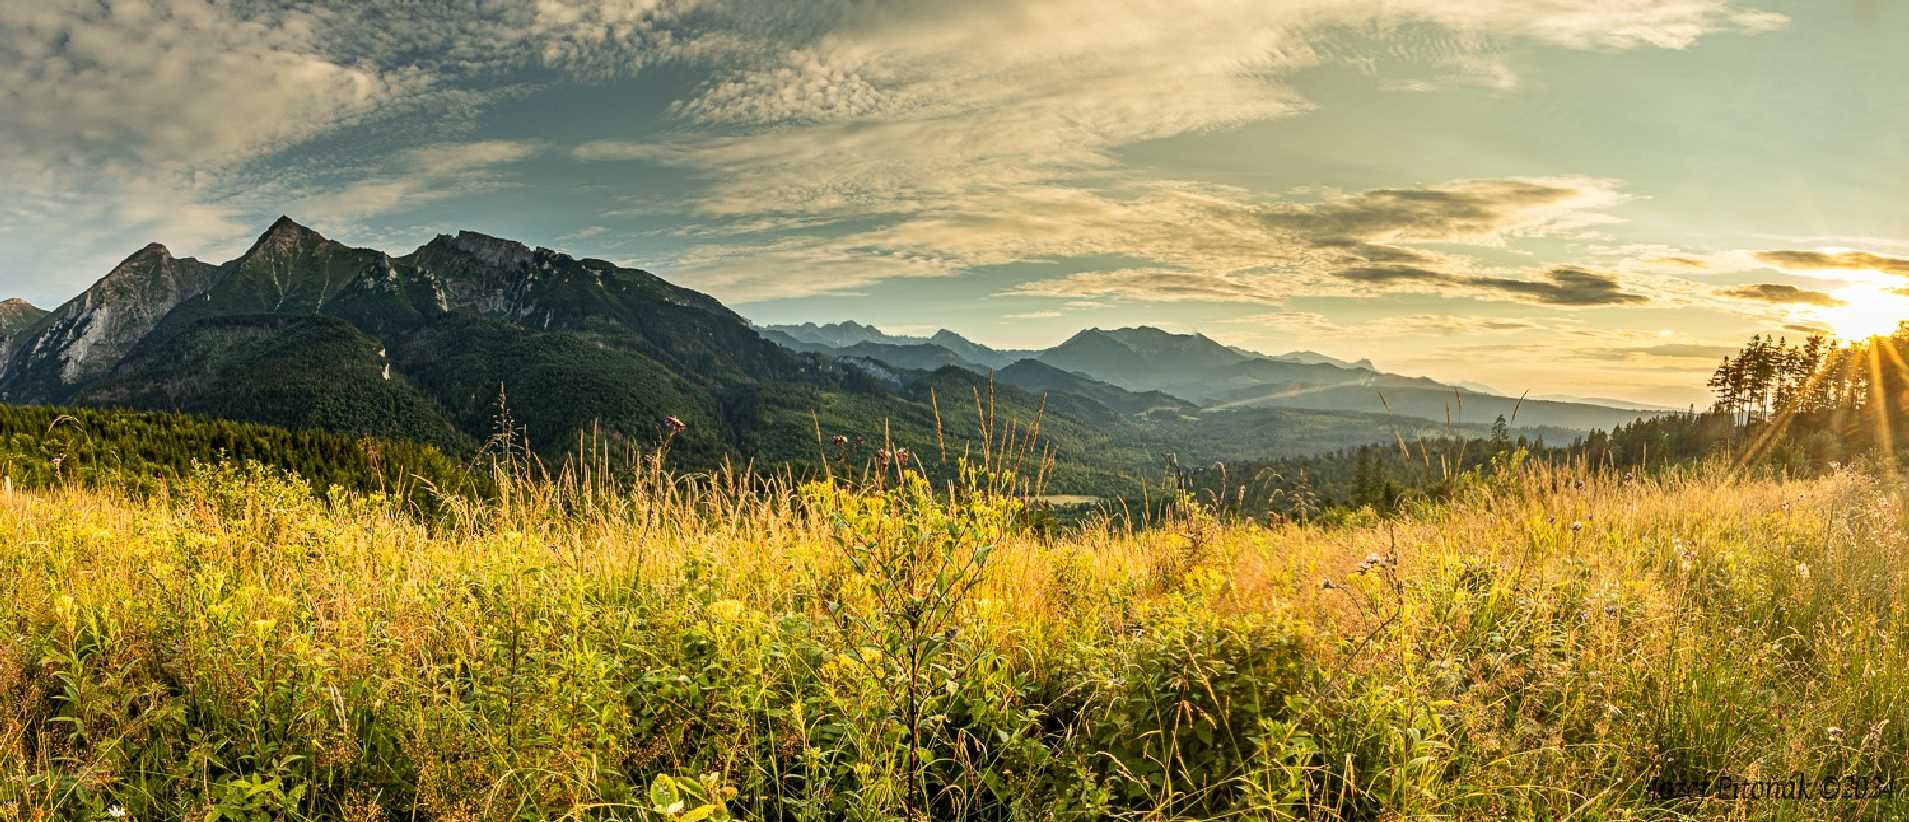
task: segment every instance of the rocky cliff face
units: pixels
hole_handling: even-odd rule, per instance
[[[0,374],[4,373],[6,365],[15,348],[15,339],[49,313],[18,298],[0,301]]]
[[[283,424],[308,425],[300,404],[318,403],[348,418],[388,418],[393,405],[376,386],[415,383],[478,437],[489,423],[488,404],[500,385],[543,376],[540,419],[561,443],[575,432],[564,427],[586,399],[609,399],[599,415],[639,434],[682,402],[703,406],[714,449],[717,389],[791,377],[832,384],[839,374],[807,375],[799,359],[757,336],[741,318],[710,297],[635,269],[472,232],[440,237],[403,258],[339,243],[281,217],[242,255],[220,266],[175,257],[157,243],[137,252],[79,296],[0,344],[0,402],[110,404],[189,409]],[[314,324],[287,324],[293,318],[325,318],[352,332],[274,348]],[[407,416],[406,430],[430,440],[450,423],[431,412]],[[262,360],[256,355],[268,349],[298,353],[299,359]]]
[[[218,278],[219,267],[188,258],[175,258],[164,246],[154,242],[127,258],[86,291],[21,331],[0,363],[0,398],[41,401],[60,398],[64,389],[108,370],[179,304],[204,294]]]
[[[19,298],[0,301],[0,338],[9,337],[16,333],[25,329],[49,313]]]

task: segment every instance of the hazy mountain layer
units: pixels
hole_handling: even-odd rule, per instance
[[[890,336],[871,326],[845,323],[826,326],[779,326],[764,330],[764,335],[800,350],[873,360],[898,368],[919,368],[953,358],[948,364],[1001,368],[1004,381],[1035,390],[1063,390],[1093,396],[1112,407],[1134,409],[1159,408],[1161,395],[1183,404],[1214,409],[1269,407],[1400,415],[1438,422],[1490,424],[1501,414],[1513,425],[1583,430],[1608,429],[1660,410],[1632,405],[1516,398],[1377,370],[1369,360],[1350,362],[1307,352],[1270,356],[1222,344],[1200,334],[1177,334],[1150,327],[1083,330],[1057,346],[999,366],[999,353],[943,330],[932,338]],[[1005,371],[1022,363],[1040,363],[1056,373],[1039,375],[1024,367],[1014,379]],[[829,347],[827,339],[858,339],[849,347]],[[912,340],[906,344],[873,340]]]

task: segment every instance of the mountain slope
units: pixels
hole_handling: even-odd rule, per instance
[[[827,324],[805,323],[797,325],[766,325],[763,330],[772,331],[803,344],[823,346],[829,348],[843,348],[862,343],[874,343],[896,345],[906,345],[928,342],[926,338],[888,334],[873,326],[850,321]]]
[[[405,258],[343,245],[281,217],[239,258],[219,267],[173,258],[156,244],[134,255],[79,297],[19,334],[1,386],[12,400],[176,409],[296,427],[363,431],[464,448],[489,435],[501,391],[538,443],[561,451],[584,430],[653,443],[662,418],[677,415],[695,426],[677,442],[683,457],[713,461],[732,450],[721,397],[740,384],[797,380],[832,390],[874,390],[872,382],[852,371],[783,350],[756,335],[741,318],[713,299],[642,272],[472,233],[439,237]]]
[[[14,298],[0,301],[0,338],[9,337],[15,333],[31,325],[49,313],[21,299]]]
[[[574,333],[611,347],[637,351],[700,382],[781,378],[800,365],[787,351],[760,337],[741,317],[707,295],[669,283],[643,270],[618,267],[606,261],[571,256],[471,232],[441,236],[399,261],[427,283],[442,311],[477,315],[533,330]]]
[[[1037,351],[1017,349],[995,349],[972,341],[952,331],[941,329],[930,337],[929,341],[953,352],[964,359],[992,368],[999,369],[1004,368],[1016,362],[1037,355]]]
[[[956,353],[939,345],[929,343],[897,344],[862,342],[830,351],[834,356],[872,359],[897,368],[930,371],[946,366],[952,366],[979,373],[987,372],[990,368],[963,358]]]
[[[72,396],[81,405],[176,411],[206,416],[264,421],[285,427],[406,438],[454,451],[467,450],[472,441],[443,418],[434,402],[405,379],[387,372],[383,345],[342,320],[323,316],[278,314],[211,318],[191,323],[177,333],[143,343],[109,373]]]
[[[1035,393],[1064,393],[1090,398],[1122,414],[1141,414],[1151,412],[1189,413],[1198,409],[1195,405],[1163,392],[1135,392],[1074,372],[1066,371],[1032,358],[1018,361],[995,373],[1001,382]]]
[[[49,313],[20,299],[15,298],[0,302],[0,376],[4,375],[9,360],[14,349],[16,335],[37,323]]]
[[[48,402],[63,398],[79,384],[106,372],[152,331],[176,307],[203,294],[216,281],[220,268],[189,258],[174,258],[164,246],[155,242],[134,253],[81,294],[12,335],[5,360],[0,362],[0,399]]]
[[[810,323],[761,326],[758,331],[761,335],[791,350],[819,353],[833,353],[860,345],[912,347],[930,344],[946,349],[957,358],[948,364],[964,362],[986,369],[999,369],[1037,353],[1033,351],[996,349],[976,343],[952,331],[941,329],[929,337],[889,334],[873,326],[850,321],[828,324]],[[925,355],[917,348],[907,354],[918,359]],[[898,362],[882,360],[898,367],[914,367]]]
[[[1151,393],[1213,409],[1256,407],[1403,415],[1440,423],[1450,421],[1488,425],[1501,414],[1518,424],[1578,430],[1608,429],[1661,411],[1629,404],[1525,400],[1377,370],[1368,359],[1351,362],[1304,351],[1272,356],[1222,344],[1200,334],[1178,334],[1142,326],[1117,329],[1086,328],[1055,347],[995,367],[1004,369],[1025,361],[1046,365],[1056,373],[1038,373],[1024,365],[1012,379],[1037,390],[1071,392],[1119,408],[1133,409],[1151,403],[1104,392]],[[842,356],[846,349],[829,347],[821,341],[841,337],[903,339],[864,325],[850,323],[831,326],[779,326],[806,334],[810,342],[787,338],[803,350]],[[933,363],[916,345],[907,347],[862,342],[856,356],[904,369]],[[978,345],[944,330],[931,338],[932,344],[965,362],[986,366],[1008,353]],[[779,340],[782,332],[764,331]]]
[[[1296,351],[1270,357],[1272,359],[1298,363],[1319,364],[1328,364],[1346,368],[1362,369],[1375,372],[1379,370],[1369,358],[1362,358],[1356,361],[1350,361],[1337,358],[1311,351]]]

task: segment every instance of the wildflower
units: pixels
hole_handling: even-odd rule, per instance
[[[726,621],[734,621],[743,614],[745,607],[743,603],[735,599],[722,599],[711,603],[708,607],[709,613],[718,619]]]
[[[891,457],[891,452],[886,448],[877,450],[875,457],[878,465],[885,466],[889,461]]]
[[[1865,748],[1871,747],[1879,742],[1882,732],[1889,722],[1889,719],[1885,717],[1870,727],[1861,741],[1861,746]]]
[[[894,457],[898,466],[904,466],[908,465],[910,456],[908,450],[904,448],[897,448],[894,453]]]
[[[1578,532],[1582,530],[1584,524],[1580,521],[1573,521],[1570,526],[1570,530],[1574,532]]]
[[[832,444],[838,448],[846,447],[848,444],[848,438],[844,435],[835,435],[832,439]]]
[[[1826,734],[1832,741],[1841,742],[1844,737],[1844,733],[1843,729],[1837,726],[1829,726],[1826,730]]]
[[[1810,568],[1808,564],[1803,562],[1798,562],[1796,566],[1796,571],[1799,576],[1805,579],[1810,578]]]
[[[109,807],[106,811],[107,816],[114,819],[122,819],[127,818],[128,812],[121,806],[116,804]]]
[[[665,417],[662,423],[663,428],[671,435],[681,434],[686,428],[686,424],[678,417],[672,415]]]

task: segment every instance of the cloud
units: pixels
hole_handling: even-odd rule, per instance
[[[1270,208],[1266,217],[1272,224],[1323,240],[1323,247],[1346,248],[1354,252],[1373,248],[1372,243],[1411,242],[1460,242],[1483,245],[1501,245],[1507,237],[1543,234],[1615,222],[1619,219],[1601,212],[1626,200],[1613,182],[1580,178],[1512,178],[1457,181],[1423,187],[1379,189],[1314,203]]]
[[[1457,180],[1413,188],[1393,188],[1299,200],[1255,201],[1243,192],[1224,187],[1165,184],[1137,187],[1121,196],[1063,188],[1026,188],[968,206],[925,213],[863,235],[867,244],[947,254],[958,266],[992,265],[1089,256],[1124,256],[1145,259],[1150,265],[1081,273],[1023,284],[1002,293],[1163,301],[1209,300],[1273,303],[1296,294],[1354,294],[1348,285],[1428,291],[1465,285],[1465,278],[1445,271],[1465,268],[1465,261],[1409,243],[1497,247],[1516,237],[1541,237],[1615,219],[1599,210],[1626,201],[1614,182],[1584,178]]]
[[[1631,0],[1592,8],[1571,0],[1295,0],[1283,2],[1104,0],[912,0],[876,6],[839,0],[489,0],[448,4],[392,0],[292,3],[199,0],[40,0],[0,5],[0,180],[0,239],[63,236],[65,244],[121,243],[128,232],[229,242],[257,217],[303,201],[339,220],[357,220],[465,190],[511,159],[410,154],[407,167],[287,169],[287,152],[347,132],[379,147],[467,141],[475,110],[533,80],[626,78],[663,64],[707,80],[669,106],[670,127],[649,141],[593,141],[574,151],[579,160],[655,163],[687,170],[698,184],[677,207],[703,219],[827,235],[849,225],[857,236],[736,243],[725,237],[683,256],[704,275],[745,295],[853,288],[891,276],[943,274],[990,262],[1106,252],[1134,228],[1152,244],[1141,266],[1213,268],[1234,279],[1255,267],[1282,266],[1317,281],[1323,264],[1443,265],[1443,257],[1407,245],[1451,240],[1488,245],[1593,226],[1608,203],[1553,198],[1543,181],[1492,181],[1431,193],[1414,187],[1299,205],[1155,177],[1124,164],[1120,150],[1134,144],[1300,114],[1315,106],[1283,81],[1296,71],[1347,57],[1333,42],[1357,32],[1424,26],[1451,33],[1453,46],[1426,61],[1492,87],[1516,81],[1483,45],[1513,38],[1578,49],[1683,48],[1718,31],[1766,31],[1784,20],[1731,0]],[[1079,208],[1080,224],[1051,238],[1016,235],[1056,202]],[[1175,236],[1199,216],[1216,220],[1186,240]],[[447,134],[433,115],[458,113]],[[998,204],[1007,206],[994,220],[974,220]]]
[[[1703,259],[1695,257],[1671,255],[1647,258],[1643,262],[1648,264],[1668,266],[1697,271],[1704,271],[1710,269],[1710,263]]]
[[[1290,332],[1320,336],[1348,334],[1393,336],[1414,335],[1439,336],[1468,336],[1492,334],[1511,334],[1542,329],[1563,330],[1566,324],[1556,321],[1546,322],[1518,317],[1495,317],[1424,313],[1383,317],[1350,325],[1339,323],[1320,313],[1301,311],[1282,311],[1242,316],[1224,321],[1229,324],[1263,326]]]
[[[612,229],[599,225],[592,225],[564,235],[559,236],[558,240],[579,240],[597,237],[609,233]]]
[[[500,167],[520,162],[536,154],[542,147],[535,141],[490,140],[423,146],[400,152],[381,172],[329,191],[294,201],[289,209],[325,231],[342,231],[367,218],[446,199],[498,188],[507,184],[497,173]]]
[[[1782,19],[1754,14],[1727,0],[1635,0],[1596,9],[1563,0],[1298,0],[1276,3],[1056,0],[1038,2],[899,2],[874,13],[857,4],[786,4],[753,15],[713,2],[698,13],[739,26],[739,36],[787,46],[723,67],[694,95],[671,104],[679,131],[638,140],[593,140],[576,148],[575,158],[597,162],[644,162],[684,170],[699,182],[684,204],[706,221],[793,215],[833,217],[838,224],[806,229],[821,234],[849,225],[862,234],[842,246],[931,256],[962,268],[1111,253],[1139,257],[1147,267],[1216,270],[1231,278],[1252,267],[1290,266],[1319,281],[1321,264],[1436,265],[1443,258],[1408,244],[1446,241],[1499,247],[1519,238],[1585,230],[1615,220],[1603,210],[1622,202],[1613,183],[1572,178],[1475,180],[1272,204],[1253,194],[1150,176],[1124,165],[1119,150],[1134,144],[1300,114],[1316,106],[1282,81],[1297,70],[1345,58],[1348,32],[1420,27],[1453,33],[1450,49],[1432,58],[1504,88],[1516,80],[1481,49],[1502,38],[1525,38],[1576,49],[1682,48],[1715,31],[1762,31]],[[749,285],[757,273],[719,272],[742,293],[791,292],[789,283]],[[781,269],[777,274],[829,289],[829,279]]]
[[[1909,276],[1909,258],[1890,257],[1863,251],[1832,251],[1773,250],[1756,252],[1754,256],[1759,261],[1774,267],[1790,270],[1868,270],[1894,275]]]
[[[1579,353],[1580,358],[1599,360],[1612,359],[1630,361],[1658,359],[1679,360],[1713,360],[1738,353],[1739,349],[1733,346],[1671,343],[1648,346],[1587,349]]]
[[[719,295],[724,301],[740,303],[821,293],[856,294],[864,287],[891,279],[958,276],[960,267],[943,258],[862,245],[854,237],[793,236],[748,243],[698,245],[678,256],[672,268],[672,276]]]
[[[323,53],[314,35],[314,15],[294,11],[267,17],[244,16],[226,5],[194,0],[151,0],[106,4],[90,0],[41,0],[0,5],[0,97],[9,113],[0,126],[13,151],[24,151],[43,158],[103,158],[144,163],[225,164],[283,147],[424,90],[430,81],[419,72],[337,60]]]
[[[1382,266],[1360,266],[1342,270],[1336,273],[1341,278],[1363,283],[1386,284],[1404,282],[1435,282],[1447,279],[1447,275],[1440,272],[1418,266],[1398,265],[1386,265]]]
[[[1004,296],[1115,297],[1153,302],[1278,302],[1284,298],[1280,293],[1228,275],[1159,268],[1129,268],[1104,271],[1079,272],[1058,278],[1029,282],[999,293]]]
[[[1418,266],[1355,266],[1335,272],[1340,279],[1383,288],[1401,286],[1414,290],[1428,290],[1487,299],[1506,299],[1560,307],[1585,307],[1643,303],[1651,300],[1645,295],[1624,290],[1617,276],[1576,266],[1557,266],[1543,272],[1538,279],[1447,272]]]
[[[1548,281],[1539,281],[1490,276],[1465,277],[1462,281],[1466,285],[1489,292],[1497,292],[1530,302],[1557,306],[1586,307],[1644,303],[1650,301],[1648,297],[1622,290],[1616,276],[1572,266],[1560,266],[1547,272]]]
[[[1844,305],[1843,301],[1825,292],[1804,289],[1784,284],[1763,283],[1742,286],[1721,291],[1722,295],[1753,301],[1783,304],[1799,304],[1829,307]]]
[[[1290,333],[1323,335],[1343,331],[1342,327],[1324,315],[1316,312],[1296,311],[1281,311],[1242,316],[1223,321],[1230,325],[1258,326]]]
[[[1507,334],[1556,327],[1556,323],[1545,324],[1534,320],[1519,318],[1468,316],[1445,314],[1412,314],[1384,318],[1361,325],[1362,330],[1373,333],[1390,334],[1418,334],[1442,336],[1492,334]]]
[[[1064,316],[1063,312],[1056,310],[1039,310],[1028,312],[1001,315],[1006,319],[1026,320],[1049,319],[1058,318]]]

